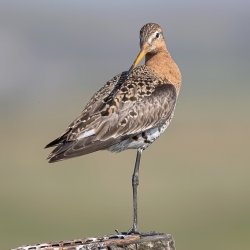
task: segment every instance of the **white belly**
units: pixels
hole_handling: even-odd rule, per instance
[[[137,149],[142,148],[143,150],[147,148],[150,145],[165,131],[169,124],[169,121],[167,121],[160,127],[153,128],[136,136],[129,138],[117,144],[110,146],[110,147],[106,149],[111,152],[115,152],[117,153],[127,149]]]

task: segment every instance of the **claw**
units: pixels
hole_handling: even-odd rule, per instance
[[[140,230],[135,230],[134,226],[133,228],[132,226],[127,232],[126,234],[129,235],[133,234],[137,234],[142,235],[139,231]]]
[[[122,233],[117,229],[115,229],[115,231],[118,235],[122,235]]]

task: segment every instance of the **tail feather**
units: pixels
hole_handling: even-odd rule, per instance
[[[111,146],[120,142],[121,140],[126,139],[124,136],[123,138],[119,138],[113,139],[115,138],[110,138],[109,140],[103,141],[93,141],[89,140],[88,142],[85,140],[81,140],[71,141],[65,142],[55,148],[48,157],[49,163],[51,163],[68,159],[88,154],[92,153],[96,151],[103,150]]]
[[[59,144],[64,142],[67,138],[68,133],[72,130],[72,128],[68,128],[62,135],[51,142],[44,147],[46,148],[53,147],[59,145]]]
[[[73,141],[68,141],[70,142],[65,142],[60,144],[51,152],[47,158],[47,160],[50,160],[55,156],[59,154],[61,154],[65,152],[67,150],[73,145],[71,144],[75,144],[77,142]]]

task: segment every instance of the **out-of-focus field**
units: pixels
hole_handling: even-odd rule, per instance
[[[93,93],[114,75],[129,68],[139,51],[139,30],[146,22],[157,22],[162,26],[170,53],[180,67],[183,77],[183,84],[173,121],[162,137],[143,153],[140,172],[139,199],[139,227],[142,232],[154,230],[173,234],[178,249],[208,249],[249,250],[250,220],[250,57],[250,17],[249,13],[250,5],[247,1],[185,1],[96,1],[87,3],[83,1],[47,1],[0,1],[0,120],[1,135],[0,152],[0,249],[8,249],[27,244],[100,235],[114,233],[115,228],[125,232],[132,224],[132,202],[131,179],[136,152],[129,151],[118,154],[101,152],[54,164],[48,164],[45,160],[50,151],[42,148],[49,142],[61,134],[67,126],[81,111]]]

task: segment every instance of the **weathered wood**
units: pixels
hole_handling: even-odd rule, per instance
[[[143,233],[142,235],[126,235],[120,234],[108,235],[96,237],[85,238],[74,240],[53,242],[40,244],[31,245],[27,245],[16,248],[11,250],[124,250],[122,249],[131,250],[175,250],[174,241],[173,237],[168,234],[152,232],[147,233]]]

